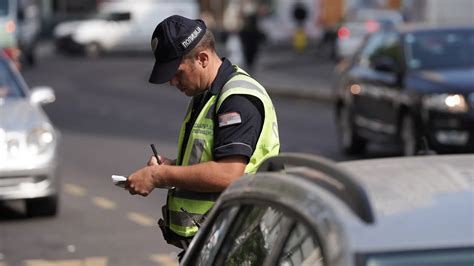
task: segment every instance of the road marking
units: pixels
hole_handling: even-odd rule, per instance
[[[101,208],[109,210],[114,209],[116,208],[117,204],[114,202],[108,199],[101,197],[93,197],[92,200],[94,204]]]
[[[133,212],[129,212],[128,214],[128,218],[132,221],[139,224],[143,226],[155,226],[156,224],[156,220],[150,217],[139,213]]]
[[[173,255],[159,254],[154,254],[150,256],[150,260],[162,266],[179,266],[179,264],[176,255],[172,256]]]
[[[90,257],[83,260],[59,260],[55,261],[47,260],[28,260],[24,261],[24,265],[27,266],[107,266],[107,258],[105,257]]]
[[[69,183],[66,183],[64,187],[65,191],[70,194],[76,196],[84,196],[86,193],[85,189],[77,185]]]

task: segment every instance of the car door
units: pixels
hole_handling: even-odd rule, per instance
[[[323,257],[318,239],[312,234],[312,230],[298,219],[285,207],[266,202],[255,201],[251,203],[231,206],[222,209],[204,238],[192,250],[193,254],[187,254],[183,265],[284,265],[300,265],[305,262],[309,265],[323,265]]]
[[[351,74],[356,85],[359,86],[357,92],[352,92],[354,105],[354,121],[357,126],[369,130],[365,132],[375,133],[382,137],[396,133],[396,127],[392,124],[393,112],[393,102],[395,95],[399,93],[397,80],[398,76],[394,72],[378,67],[388,60],[397,62],[397,66],[401,61],[400,56],[401,50],[399,45],[398,36],[395,32],[380,32],[375,34],[363,49],[359,57]]]
[[[399,108],[401,100],[401,76],[403,72],[403,68],[402,49],[400,41],[400,35],[394,31],[389,31],[384,34],[383,44],[374,52],[371,66],[373,71],[377,73],[374,84],[377,95],[373,98],[372,105],[377,112],[374,112],[373,116],[374,120],[380,125],[379,129],[379,133],[395,136],[397,132],[397,124]]]
[[[353,111],[354,122],[357,128],[370,129],[371,127],[371,121],[373,121],[376,111],[373,106],[378,97],[377,82],[376,83],[378,73],[375,72],[371,67],[371,59],[376,51],[383,45],[384,36],[383,32],[378,32],[371,35],[361,48],[355,59],[352,67],[347,74],[347,80],[345,83],[345,92],[346,104],[351,107],[352,113]]]

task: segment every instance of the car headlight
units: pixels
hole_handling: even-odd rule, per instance
[[[39,127],[31,130],[27,136],[26,141],[26,147],[29,154],[34,155],[38,154],[42,154],[46,152],[53,146],[55,137],[52,129],[45,127]]]
[[[27,132],[5,132],[4,130],[0,130],[0,159],[5,160],[18,160],[32,158],[46,154],[54,148],[56,141],[56,136],[53,128],[46,126],[42,126],[33,129]]]
[[[464,96],[460,94],[433,94],[423,98],[423,106],[428,109],[450,112],[455,113],[464,113],[468,111],[468,105],[466,101]]]

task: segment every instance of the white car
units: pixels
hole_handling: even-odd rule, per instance
[[[0,54],[0,200],[4,201],[11,200],[26,200],[26,213],[30,216],[55,216],[58,210],[59,181],[58,170],[58,160],[57,151],[60,134],[54,127],[40,106],[55,101],[54,91],[48,87],[38,87],[30,91],[15,66],[4,54]]]
[[[99,12],[84,20],[76,21],[67,21],[58,24],[54,30],[54,38],[56,47],[59,51],[66,52],[83,52],[90,57],[95,57],[99,55],[103,52],[114,51],[150,51],[150,38],[157,24],[169,16],[177,14],[191,18],[198,18],[199,14],[199,8],[198,3],[194,0],[166,1],[125,1],[103,2],[99,7]]]

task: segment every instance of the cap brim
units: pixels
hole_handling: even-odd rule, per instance
[[[181,57],[176,58],[172,60],[173,61],[163,62],[155,62],[152,72],[150,76],[149,81],[150,83],[159,84],[165,83],[169,81],[177,71],[181,61]]]

